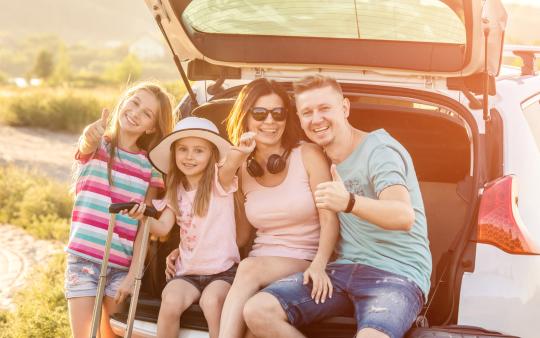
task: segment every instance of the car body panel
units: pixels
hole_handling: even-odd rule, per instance
[[[184,12],[189,10],[192,3],[198,6],[216,8],[216,17],[222,14],[217,10],[225,3],[215,0],[202,1],[176,0],[145,0],[154,17],[158,19],[175,55],[182,60],[204,60],[212,64],[243,68],[283,69],[283,67],[300,70],[318,68],[344,69],[353,70],[370,70],[385,74],[400,75],[427,75],[437,77],[461,77],[484,72],[484,32],[489,30],[488,49],[488,73],[498,74],[501,61],[503,40],[507,17],[500,0],[467,0],[462,3],[458,0],[444,0],[450,7],[457,6],[456,13],[461,18],[466,34],[466,40],[462,43],[411,41],[403,41],[383,39],[359,39],[305,36],[242,34],[225,34],[201,32],[190,26],[183,17]],[[280,11],[284,3],[268,1],[264,3],[268,11]],[[249,1],[231,1],[224,4],[241,4],[246,7],[260,5]],[[393,9],[411,1],[397,3],[386,1]],[[303,1],[309,10],[315,1]],[[331,8],[351,1],[343,1],[339,3],[332,2]],[[354,5],[360,6],[367,1],[360,1]],[[286,32],[287,28],[284,24],[281,31]],[[432,27],[419,27],[426,30]],[[278,19],[284,16],[276,15]]]

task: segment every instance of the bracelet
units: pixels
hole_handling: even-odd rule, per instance
[[[350,213],[352,210],[355,204],[355,196],[351,191],[349,194],[349,200],[348,204],[346,208],[343,212],[348,213]]]

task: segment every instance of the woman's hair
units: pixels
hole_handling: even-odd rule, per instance
[[[263,78],[259,78],[244,86],[237,98],[227,119],[227,132],[230,140],[233,144],[238,145],[241,135],[247,131],[247,116],[249,111],[260,97],[272,94],[276,94],[280,97],[287,112],[285,130],[281,142],[286,151],[296,147],[303,137],[303,132],[296,116],[289,97],[285,91],[277,82]]]
[[[119,123],[119,114],[128,100],[140,91],[146,91],[153,95],[159,101],[159,106],[155,117],[154,132],[149,134],[145,133],[139,137],[136,143],[139,148],[148,151],[156,145],[166,135],[172,132],[174,121],[172,111],[171,96],[164,88],[157,84],[152,82],[141,82],[129,88],[122,94],[109,118],[110,120],[105,134],[110,140],[108,166],[108,183],[112,185],[112,177],[111,173],[118,143]]]
[[[211,146],[211,155],[198,185],[193,204],[193,214],[202,217],[206,215],[209,207],[212,190],[213,182],[215,178],[215,167],[219,160],[219,152],[216,146],[212,143],[208,141]],[[189,184],[184,173],[180,170],[178,168],[176,164],[176,145],[178,141],[172,142],[171,149],[170,148],[171,153],[168,173],[165,180],[166,190],[166,200],[173,209],[176,215],[180,214],[178,206],[178,188],[181,183],[185,188],[190,189]]]

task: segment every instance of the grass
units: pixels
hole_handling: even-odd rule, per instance
[[[13,126],[28,127],[38,127],[50,130],[80,133],[85,126],[99,118],[103,107],[107,107],[112,110],[124,87],[103,87],[87,89],[81,88],[63,88],[43,87],[22,89],[11,87],[0,87],[0,123]],[[177,103],[186,90],[184,85],[178,81],[162,84],[172,95]]]
[[[71,335],[68,317],[67,303],[64,297],[63,284],[65,264],[65,254],[57,254],[51,258],[46,266],[39,267],[28,277],[29,283],[25,288],[17,293],[14,300],[17,305],[14,312],[10,312],[6,311],[0,312],[0,338],[33,337],[41,337],[45,338],[54,337],[68,337]]]
[[[73,202],[68,192],[68,186],[40,175],[33,171],[24,170],[13,166],[2,166],[0,170],[0,212],[0,223],[8,223],[19,226],[39,239],[66,241],[69,234],[69,219]]]

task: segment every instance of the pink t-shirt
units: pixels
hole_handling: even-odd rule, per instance
[[[274,187],[266,187],[259,184],[253,177],[249,176],[243,166],[242,188],[246,197],[245,207],[247,219],[257,230],[252,250],[249,256],[276,256],[312,260],[317,252],[320,234],[320,225],[317,210],[309,182],[309,178],[302,159],[301,146],[292,150],[287,175],[282,183]]]
[[[195,216],[192,209],[193,202],[197,191],[186,191],[182,186],[178,187],[179,208],[180,214],[175,216],[177,223],[180,227],[180,255],[176,263],[176,275],[213,275],[227,270],[241,260],[236,242],[236,226],[234,212],[234,200],[233,193],[238,189],[238,181],[236,176],[231,187],[226,191],[219,182],[216,165],[216,172],[207,215],[203,217]],[[154,200],[153,204],[160,211],[170,206],[166,200]]]

